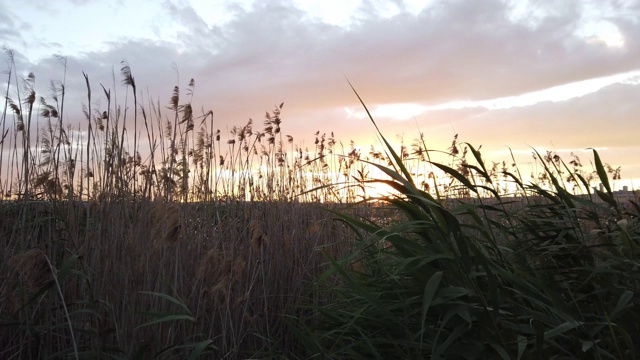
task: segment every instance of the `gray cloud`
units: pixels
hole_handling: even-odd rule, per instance
[[[536,26],[510,19],[511,5],[499,0],[469,1],[442,1],[416,15],[403,11],[390,18],[378,17],[374,2],[364,5],[356,15],[358,20],[347,29],[321,22],[284,1],[259,1],[250,9],[234,8],[235,18],[224,26],[208,26],[202,17],[187,5],[166,1],[164,9],[182,29],[177,42],[123,41],[109,43],[108,50],[68,58],[68,89],[70,105],[78,111],[86,97],[81,70],[89,74],[97,98],[100,82],[124,95],[119,76],[120,60],[128,59],[141,92],[147,90],[166,105],[174,85],[185,86],[191,77],[196,79],[195,107],[213,110],[219,129],[242,124],[251,117],[257,120],[274,105],[284,101],[284,129],[299,137],[319,130],[353,138],[370,125],[364,120],[346,119],[340,108],[359,105],[344,77],[349,79],[368,103],[415,102],[429,104],[458,100],[479,100],[520,94],[584,79],[640,69],[640,23],[628,12],[640,11],[637,2],[606,1],[608,7],[619,10],[606,19],[616,25],[626,40],[623,48],[609,48],[599,43],[589,43],[574,34],[586,11],[583,2],[568,2],[537,20]],[[497,141],[506,144],[552,141],[570,146],[584,146],[597,130],[603,143],[631,144],[629,132],[640,133],[633,120],[640,111],[632,102],[638,98],[638,86],[616,85],[594,94],[562,103],[544,103],[529,107],[489,112],[478,109],[428,113],[417,118],[421,127],[437,126],[436,134],[451,134],[455,130],[478,142]],[[49,59],[27,67],[41,77],[61,78],[59,62]],[[381,119],[382,124],[393,133],[415,133],[415,121],[397,122]],[[16,35],[0,28],[0,39]],[[116,85],[112,79],[112,69],[116,72]],[[171,67],[177,65],[180,79]],[[627,137],[617,141],[615,133]],[[602,125],[605,120],[614,124]]]
[[[574,147],[628,147],[637,145],[637,138],[628,134],[640,134],[640,123],[637,118],[640,113],[640,105],[637,100],[640,96],[640,85],[622,84],[617,83],[606,87],[597,92],[562,102],[544,102],[531,106],[484,113],[480,118],[473,119],[476,123],[475,127],[486,125],[493,129],[495,140],[503,138],[503,143],[529,143],[530,145],[555,143],[559,146]]]
[[[3,44],[10,43],[21,42],[22,40],[20,35],[18,23],[14,20],[15,16],[9,7],[5,4],[0,2],[0,45],[5,45]]]
[[[516,150],[516,158],[521,165],[531,162],[531,153],[534,148],[543,152],[547,150],[559,150],[562,156],[568,156],[569,150],[583,157],[583,162],[586,166],[592,157],[590,152],[582,152],[590,148],[600,148],[600,154],[604,161],[616,166],[622,165],[624,175],[636,177],[640,174],[640,166],[636,163],[639,153],[636,134],[640,134],[640,123],[637,118],[640,113],[640,105],[637,100],[640,95],[640,84],[635,85],[618,83],[606,87],[594,93],[561,102],[543,102],[531,106],[491,111],[480,109],[467,109],[465,114],[459,111],[443,111],[440,115],[454,112],[455,116],[451,120],[451,126],[459,130],[461,139],[477,146],[484,145],[488,160],[510,160],[510,155],[504,151],[509,147]],[[444,143],[440,140],[440,149]]]
[[[262,4],[230,23],[221,45],[211,44],[210,50],[215,54],[200,71],[204,75],[214,75],[228,78],[235,88],[247,88],[246,79],[259,88],[290,85],[301,88],[322,90],[328,102],[349,102],[332,96],[326,78],[337,79],[344,74],[369,95],[371,101],[405,101],[436,102],[455,99],[483,99],[522,93],[591,77],[607,75],[640,67],[637,40],[630,34],[639,30],[637,24],[619,20],[627,41],[625,49],[617,50],[594,44],[588,44],[572,35],[579,17],[579,9],[569,8],[562,13],[546,19],[535,29],[509,22],[506,15],[507,6],[498,1],[446,3],[414,17],[404,13],[391,19],[373,18],[347,31],[307,19],[298,10],[279,4]]]

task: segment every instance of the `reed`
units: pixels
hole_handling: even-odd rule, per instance
[[[619,178],[621,170],[603,163],[594,151],[595,170],[586,171],[576,156],[568,164],[552,153],[535,155],[542,172],[528,184],[513,160],[486,165],[478,149],[455,138],[448,150],[429,150],[423,134],[398,151],[380,134],[386,147],[365,153],[353,141],[344,146],[332,132],[317,131],[311,149],[300,147],[284,130],[284,104],[276,105],[259,123],[251,120],[223,134],[211,110],[196,114],[191,103],[196,81],[188,81],[184,94],[176,84],[166,104],[141,95],[129,64],[123,61],[120,75],[126,96],[116,97],[116,88],[94,85],[89,74],[83,74],[88,93],[81,124],[69,120],[65,79],[52,82],[50,96],[35,94],[35,74],[20,81],[10,52],[0,140],[0,287],[0,358],[228,358],[461,357],[531,357],[577,354],[589,357],[632,357],[637,349],[628,341],[638,335],[635,307],[637,279],[638,202],[621,202],[613,194],[606,175]],[[390,185],[391,193],[382,197],[374,191],[377,184]],[[592,190],[592,181],[603,182],[603,190]]]
[[[339,212],[335,213],[359,232],[360,248],[342,259],[328,256],[333,266],[317,283],[317,292],[330,292],[337,301],[314,308],[314,316],[299,324],[298,336],[309,351],[300,358],[355,359],[385,358],[526,359],[553,358],[634,359],[640,349],[634,339],[640,336],[638,301],[638,246],[640,242],[640,207],[635,199],[623,202],[616,199],[611,189],[607,169],[594,149],[593,154],[597,177],[605,191],[593,190],[579,172],[559,170],[564,164],[560,158],[538,155],[553,189],[546,189],[535,183],[527,184],[512,173],[504,171],[524,197],[515,204],[513,198],[502,197],[478,150],[466,143],[473,160],[461,164],[463,172],[438,162],[432,164],[449,173],[464,192],[475,195],[475,201],[434,197],[416,185],[402,154],[395,151],[380,133],[393,160],[389,167],[373,164],[391,178],[376,180],[396,190],[397,195],[383,199],[404,215],[383,224]],[[562,173],[582,185],[586,196],[572,194],[566,190]],[[494,195],[490,198],[479,195],[487,192]]]
[[[75,125],[67,118],[65,81],[53,82],[51,96],[36,96],[34,74],[20,82],[9,51],[10,64],[6,103],[1,119],[0,183],[3,199],[0,205],[0,239],[0,358],[182,358],[199,355],[243,359],[258,353],[292,353],[300,350],[285,319],[301,312],[297,305],[321,301],[305,294],[314,275],[327,267],[316,247],[321,246],[336,254],[345,253],[351,240],[345,227],[332,221],[319,204],[337,202],[338,193],[328,190],[302,194],[319,183],[326,185],[333,180],[327,169],[318,170],[326,155],[300,150],[289,136],[282,134],[281,104],[265,115],[263,131],[253,130],[253,121],[231,130],[225,140],[211,112],[195,115],[189,102],[196,84],[191,79],[184,98],[177,85],[171,93],[168,121],[160,101],[141,102],[131,67],[123,61],[121,75],[129,94],[116,99],[116,90],[100,85],[101,92],[93,92],[90,74],[83,74],[88,90],[82,123]],[[149,146],[146,152],[139,148],[147,144],[132,138],[142,128]],[[127,102],[133,92],[133,109]],[[323,174],[322,181],[311,174]]]

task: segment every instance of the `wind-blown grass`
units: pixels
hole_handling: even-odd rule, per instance
[[[447,202],[418,188],[400,156],[380,133],[393,162],[389,168],[374,164],[392,179],[379,181],[395,189],[398,195],[384,199],[405,216],[386,226],[338,212],[337,216],[352,226],[360,240],[360,250],[340,260],[331,259],[332,267],[320,280],[320,292],[333,292],[338,301],[312,308],[316,316],[297,332],[314,358],[385,359],[389,358],[478,359],[490,358],[515,359],[563,358],[634,359],[640,349],[635,341],[640,335],[640,314],[637,309],[640,265],[637,260],[640,242],[640,207],[633,200],[628,208],[618,203],[611,190],[605,169],[595,149],[593,153],[597,174],[605,189],[594,194],[585,180],[573,173],[589,196],[570,194],[549,167],[545,171],[554,188],[548,191],[535,184],[527,184],[509,173],[524,197],[515,207],[512,199],[502,198],[494,187],[479,152],[468,145],[476,164],[464,164],[467,170],[486,180],[483,184],[474,183],[474,178],[442,164],[433,164],[449,173],[469,193],[490,192],[494,198],[478,197],[477,201]],[[321,282],[335,277],[342,279],[339,285]]]
[[[196,82],[189,81],[184,95],[176,85],[166,106],[140,94],[129,64],[122,62],[122,85],[133,92],[133,105],[116,98],[114,89],[92,86],[89,75],[83,73],[88,93],[83,122],[76,126],[69,121],[65,82],[53,82],[50,98],[36,96],[33,73],[21,81],[11,60],[5,107],[0,120],[0,187],[5,199],[0,206],[0,358],[228,358],[269,357],[298,358],[551,357],[633,358],[637,349],[631,340],[638,335],[635,307],[637,279],[638,207],[635,202],[621,204],[612,191],[606,175],[619,176],[619,170],[603,164],[594,151],[595,172],[586,172],[576,157],[566,164],[552,152],[536,156],[543,170],[531,184],[505,162],[486,166],[478,149],[455,138],[447,151],[429,151],[422,133],[409,148],[402,144],[397,152],[380,132],[385,148],[364,154],[353,141],[345,148],[332,133],[316,132],[313,149],[301,148],[283,129],[283,103],[266,113],[260,131],[253,120],[222,134],[211,111],[195,115],[191,101]],[[382,183],[394,190],[388,197],[370,198],[367,185]],[[444,152],[450,161],[435,161],[432,156]],[[591,189],[594,179],[603,183],[603,191]],[[372,179],[372,171],[385,175],[383,179]]]
[[[281,104],[265,115],[263,131],[253,130],[253,120],[230,131],[228,140],[216,129],[211,111],[196,117],[189,100],[194,90],[194,81],[188,83],[186,100],[176,85],[167,107],[140,97],[129,64],[122,63],[123,85],[134,92],[133,104],[118,103],[113,90],[101,85],[96,93],[87,74],[83,74],[88,89],[83,122],[76,127],[70,123],[65,82],[53,82],[50,99],[35,94],[35,74],[21,81],[11,60],[5,106],[1,119],[0,184],[4,198],[0,206],[0,358],[184,358],[202,355],[232,359],[270,352],[287,354],[299,351],[285,318],[300,315],[299,304],[327,301],[323,296],[307,298],[305,290],[315,274],[327,268],[321,255],[315,250],[318,246],[336,255],[347,252],[351,239],[345,227],[330,220],[330,215],[317,207],[319,203],[345,202],[347,189],[328,189],[300,195],[310,188],[351,178],[352,171],[340,160],[341,171],[334,176],[327,167],[336,145],[333,139],[318,132],[316,148],[310,151],[298,148],[290,136],[282,134]],[[132,139],[144,127],[147,142]],[[101,97],[103,108],[99,108],[96,98]]]

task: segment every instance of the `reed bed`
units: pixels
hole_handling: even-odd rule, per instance
[[[134,204],[111,201],[88,205],[78,204],[43,202],[30,204],[31,216],[24,222],[20,220],[26,207],[21,204],[6,204],[2,206],[3,230],[0,305],[3,327],[0,332],[1,358],[115,357],[126,358],[186,358],[198,344],[214,358],[246,358],[258,352],[295,352],[296,346],[286,319],[305,316],[298,306],[304,303],[313,304],[328,300],[319,296],[313,299],[306,292],[316,273],[326,270],[326,261],[316,249],[321,247],[335,256],[344,256],[348,238],[346,228],[333,221],[325,211],[310,205],[276,202],[212,204],[193,204],[141,201]]]
[[[386,141],[380,132],[393,161],[390,167],[380,167],[392,180],[378,180],[396,190],[397,195],[384,200],[403,214],[389,222],[364,221],[340,212],[335,213],[359,232],[360,248],[345,258],[333,258],[331,268],[321,279],[332,279],[320,291],[334,294],[336,301],[313,308],[315,317],[299,326],[298,334],[308,350],[307,358],[346,359],[428,358],[436,359],[635,359],[640,349],[636,340],[640,335],[638,303],[640,226],[640,208],[636,199],[616,200],[610,185],[607,169],[594,149],[595,172],[604,190],[593,189],[580,173],[568,171],[569,180],[558,176],[556,165],[564,165],[558,157],[545,163],[546,178],[554,185],[550,190],[533,183],[525,183],[512,173],[505,172],[519,188],[522,198],[515,201],[500,195],[479,152],[472,145],[466,145],[473,157],[464,166],[465,173],[438,163],[467,193],[476,194],[475,201],[434,197],[416,185],[401,156]],[[565,180],[582,184],[585,195],[575,195],[568,191]],[[476,196],[487,190],[493,197]],[[478,183],[472,173],[485,180]]]
[[[331,301],[322,294],[310,295],[308,290],[315,276],[328,267],[319,247],[337,256],[346,254],[353,241],[346,225],[333,221],[325,207],[344,207],[356,197],[352,191],[355,157],[341,149],[332,136],[317,133],[313,150],[297,148],[292,137],[282,133],[282,103],[266,114],[258,131],[252,119],[225,134],[216,128],[212,112],[195,115],[190,100],[196,85],[192,79],[186,86],[186,97],[176,85],[167,105],[151,101],[142,105],[135,79],[126,61],[121,64],[121,84],[129,94],[118,104],[112,90],[100,84],[98,93],[104,108],[97,108],[95,85],[85,73],[87,92],[83,121],[77,124],[69,119],[65,83],[52,80],[50,96],[35,95],[35,74],[20,79],[10,51],[5,106],[0,123],[0,187],[3,199],[0,205],[0,358],[194,358],[202,355],[215,358],[242,359],[256,354],[299,353],[300,345],[292,335],[288,320],[305,316],[299,305]],[[364,214],[373,210],[364,207],[348,210]]]
[[[514,159],[486,165],[479,150],[454,138],[448,150],[429,150],[422,133],[408,146],[394,147],[380,134],[384,147],[366,152],[352,141],[345,148],[332,132],[316,131],[313,149],[299,147],[283,129],[283,103],[266,112],[260,125],[251,120],[222,134],[211,111],[195,114],[191,101],[196,82],[189,81],[183,94],[177,85],[166,102],[143,100],[128,62],[121,63],[121,85],[129,92],[121,104],[102,83],[97,96],[88,74],[83,74],[88,89],[83,121],[74,126],[65,109],[65,83],[53,81],[49,97],[35,94],[35,74],[20,80],[9,50],[7,94],[0,124],[0,189],[4,199],[0,205],[0,358],[24,359],[41,358],[179,359],[188,358],[554,358],[633,358],[638,349],[630,340],[638,336],[637,290],[638,203],[616,198],[608,182],[620,178],[620,169],[604,164],[594,150],[594,170],[586,170],[575,155],[567,164],[556,153],[534,154],[542,172],[523,177]],[[389,195],[379,196],[373,189],[380,184],[390,187]],[[602,190],[594,189],[594,180],[603,184]]]

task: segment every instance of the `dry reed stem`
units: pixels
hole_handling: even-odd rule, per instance
[[[154,240],[153,247],[157,249],[177,244],[179,240],[182,228],[180,213],[180,205],[176,203],[170,203],[158,201],[153,203],[152,212],[152,220],[157,221],[157,225],[154,229]]]
[[[51,274],[45,254],[41,251],[37,249],[31,249],[17,254],[10,258],[8,262],[8,267],[10,274],[8,277],[13,284],[13,291],[9,296],[13,312],[17,311],[23,306],[23,302],[42,288],[47,281],[51,280]],[[19,288],[23,289],[27,296],[25,297],[21,296],[18,290]]]
[[[219,251],[215,249],[210,249],[200,261],[197,271],[197,278],[201,280],[215,276],[215,269],[223,262],[219,255]]]
[[[250,241],[251,245],[254,250],[259,252],[261,249],[268,241],[267,237],[265,233],[263,223],[258,220],[253,220],[250,224],[250,235],[251,239]]]

